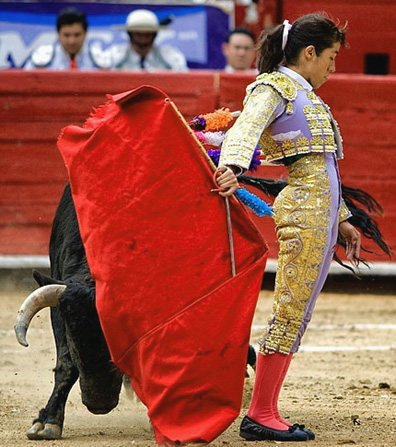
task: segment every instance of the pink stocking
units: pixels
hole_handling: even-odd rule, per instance
[[[291,360],[292,354],[287,355],[279,353],[258,355],[255,383],[253,393],[252,400],[248,412],[248,416],[255,421],[267,427],[278,430],[287,430],[291,424],[283,420],[280,416],[277,407],[279,394]]]
[[[285,355],[287,359],[281,372],[279,376],[278,384],[277,384],[273,398],[273,402],[272,405],[274,413],[275,418],[280,422],[286,424],[288,427],[292,425],[291,423],[283,419],[280,415],[278,409],[278,400],[281,388],[282,388],[283,383],[291,362],[293,354]]]

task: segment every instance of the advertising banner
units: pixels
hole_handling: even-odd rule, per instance
[[[170,45],[177,48],[185,55],[190,68],[219,69],[224,68],[225,62],[221,47],[230,27],[230,11],[222,7],[172,2],[168,4],[111,2],[63,2],[45,1],[35,2],[13,1],[0,3],[0,69],[17,68],[23,68],[32,51],[41,45],[52,44],[57,40],[56,21],[56,16],[61,9],[72,6],[76,7],[83,11],[87,16],[89,26],[87,36],[88,44],[94,44],[98,50],[107,51],[113,46],[128,42],[128,36],[123,28],[127,15],[135,9],[144,8],[153,11],[160,21],[170,19],[171,23],[157,34],[156,43]]]

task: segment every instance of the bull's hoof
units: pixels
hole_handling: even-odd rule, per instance
[[[62,430],[60,426],[55,424],[45,424],[45,425],[40,422],[36,422],[26,433],[27,437],[31,440],[49,440],[60,439],[62,434]]]

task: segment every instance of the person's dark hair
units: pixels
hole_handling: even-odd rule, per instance
[[[60,11],[57,17],[56,25],[58,33],[62,27],[66,25],[72,25],[76,23],[80,23],[85,31],[87,31],[88,27],[86,16],[82,11],[74,7],[69,7]]]
[[[243,34],[251,38],[254,44],[256,41],[256,39],[254,33],[249,30],[245,28],[239,27],[237,28],[235,28],[229,32],[225,40],[225,43],[229,43],[231,36],[235,34]]]
[[[259,38],[258,49],[259,54],[258,59],[258,69],[260,73],[269,73],[276,69],[281,63],[292,64],[296,63],[301,50],[309,45],[313,45],[318,56],[326,49],[332,47],[335,43],[339,43],[343,46],[345,46],[346,25],[340,28],[329,18],[323,13],[314,13],[302,16],[293,23],[288,35],[287,43],[284,52],[282,49],[282,38],[284,25],[282,24],[269,29],[263,30]]]

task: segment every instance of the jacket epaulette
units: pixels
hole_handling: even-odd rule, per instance
[[[284,99],[288,101],[292,101],[296,99],[297,93],[297,88],[295,84],[291,78],[280,72],[272,72],[270,73],[264,73],[258,76],[255,81],[248,86],[246,91],[248,95],[251,93],[254,88],[261,84],[268,85],[274,88]]]

